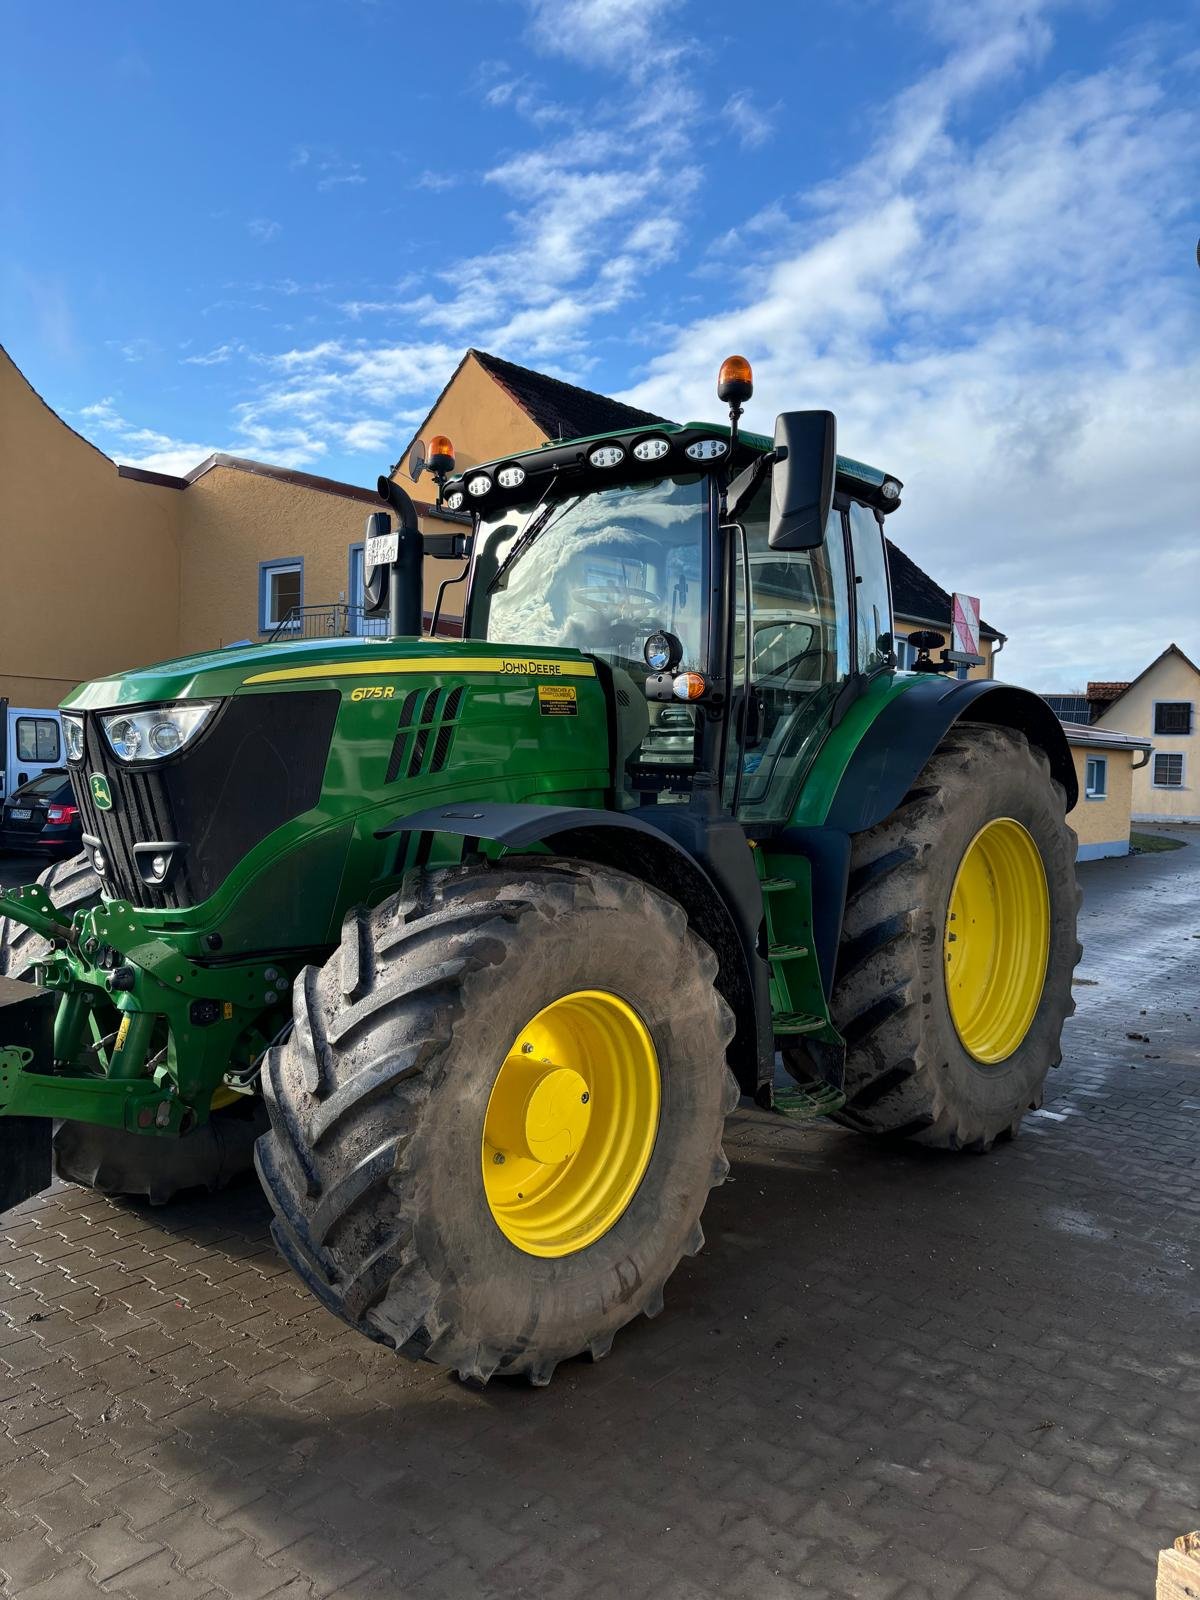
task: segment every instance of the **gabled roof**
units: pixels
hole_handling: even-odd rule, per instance
[[[532,370],[479,350],[467,351],[503,387],[550,440],[569,439],[641,425],[652,425],[670,420],[603,395]]]
[[[1173,641],[1133,680],[1127,683],[1088,683],[1088,698],[1106,699],[1107,695],[1099,694],[1094,695],[1094,691],[1117,690],[1116,694],[1104,705],[1100,715],[1106,714],[1131,689],[1140,682],[1170,655],[1176,656],[1195,673],[1200,677],[1200,669]]]
[[[889,539],[885,539],[891,583],[894,615],[899,618],[930,623],[937,627],[950,630],[952,615],[952,597]],[[1005,636],[981,620],[980,635],[994,640]]]

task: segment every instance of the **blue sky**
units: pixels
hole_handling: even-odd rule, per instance
[[[1200,456],[1200,275],[1196,263],[1200,14],[1195,3],[1058,5],[1010,0],[800,3],[796,0],[465,0],[438,8],[381,0],[112,7],[15,1],[3,21],[0,340],[51,405],[113,457],[179,472],[218,448],[365,483],[393,461],[465,347],[474,344],[676,416],[714,414],[713,371],[735,349],[754,360],[759,387],[747,421],[766,429],[782,408],[826,404],[838,413],[842,447],[895,471],[908,485],[892,534],[944,584],[980,593],[985,615],[1011,636],[1006,671],[1040,688],[1135,672],[1171,638],[1200,654],[1196,463]]]

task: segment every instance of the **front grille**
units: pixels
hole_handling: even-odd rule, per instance
[[[147,909],[168,910],[192,906],[211,895],[241,858],[271,832],[318,803],[339,696],[334,690],[235,697],[220,706],[194,743],[164,762],[131,767],[117,760],[104,736],[97,712],[85,715],[85,761],[70,773],[84,833],[98,839],[106,859],[105,885],[111,894]],[[181,846],[163,885],[146,884],[137,867],[134,845],[177,840]],[[96,806],[89,780],[94,773],[106,777],[113,804],[107,811]]]

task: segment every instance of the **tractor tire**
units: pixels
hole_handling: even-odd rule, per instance
[[[158,1138],[94,1124],[66,1121],[56,1123],[53,1138],[54,1173],[58,1179],[91,1188],[109,1197],[145,1200],[157,1207],[185,1194],[214,1193],[252,1169],[255,1143],[269,1125],[261,1098],[241,1096],[237,1103],[212,1112],[207,1122],[177,1139]]]
[[[215,1191],[252,1168],[254,1143],[266,1128],[266,1113],[258,1097],[213,1112],[208,1122],[178,1140],[162,1139],[93,1124],[58,1121],[53,1134],[54,1176],[110,1196],[143,1199],[159,1205],[186,1191]],[[37,877],[55,906],[69,913],[100,903],[102,885],[85,854],[51,865]],[[49,954],[49,942],[28,927],[4,917],[0,922],[0,976],[32,981],[34,965]]]
[[[664,1284],[681,1260],[703,1246],[700,1216],[710,1189],[728,1174],[721,1133],[739,1092],[725,1060],[734,1018],[715,988],[717,957],[693,934],[679,905],[634,878],[582,862],[533,858],[492,868],[459,868],[417,875],[380,907],[347,915],[339,949],[322,969],[308,968],[296,979],[294,1033],[269,1054],[262,1079],[272,1126],[257,1148],[258,1172],[276,1214],[272,1232],[282,1254],[323,1304],[371,1339],[482,1384],[495,1374],[548,1383],[558,1363],[584,1351],[601,1358],[619,1329],[640,1313],[653,1317],[662,1309]],[[597,1185],[581,1204],[595,1208],[620,1163],[609,1134],[641,1138],[645,1163],[609,1213],[601,1230],[578,1229],[531,1249],[512,1241],[519,1224],[491,1187],[509,1179],[491,1164],[511,1159],[513,1181],[528,1161],[529,1120],[509,1159],[492,1146],[494,1087],[529,1069],[539,1084],[560,1076],[571,1083],[567,1116],[595,1098],[572,1150],[577,1166],[537,1168],[526,1189],[557,1171],[563,1196],[581,1175]],[[616,1007],[650,1043],[646,1059],[658,1118],[601,1112],[601,1105],[645,1108],[616,1087],[623,1049],[619,1030],[571,1057],[595,1092],[578,1094],[578,1077],[528,1042],[543,1018],[581,1003]],[[539,1088],[529,1090],[519,1117],[528,1118]],[[514,1202],[544,1206],[544,1190]]]
[[[75,857],[54,863],[39,874],[36,880],[47,892],[54,905],[70,914],[77,910],[98,904],[101,896],[101,883],[85,852]],[[0,975],[14,979],[32,979],[33,967],[50,953],[50,946],[45,938],[25,925],[0,917]]]
[[[1070,980],[1082,952],[1075,933],[1080,894],[1075,873],[1076,837],[1065,821],[1066,797],[1043,752],[1012,728],[960,723],[946,736],[899,807],[882,824],[854,837],[846,907],[831,1010],[847,1045],[844,1106],[835,1119],[858,1132],[909,1139],[932,1148],[984,1152],[1000,1137],[1015,1137],[1025,1111],[1041,1106],[1047,1070],[1060,1062],[1062,1024],[1075,1011]],[[954,896],[963,862],[990,824],[1001,849],[981,893],[1000,915],[973,917]],[[979,979],[971,990],[975,1009],[961,999],[962,952],[974,952]],[[1005,947],[1004,918],[1027,915],[1015,902],[1044,907]],[[1025,890],[1038,876],[1032,848],[1041,862],[1047,896]],[[1015,866],[1004,866],[1005,840],[1016,843]],[[991,1034],[977,1019],[991,1020]]]

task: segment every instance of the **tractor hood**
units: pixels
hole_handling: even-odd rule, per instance
[[[578,651],[543,648],[529,650],[497,643],[440,639],[358,640],[339,638],[268,646],[246,645],[183,657],[79,685],[62,701],[63,709],[96,710],[190,699],[212,699],[244,692],[270,692],[301,683],[312,688],[326,681],[380,678],[387,681],[424,674],[480,674],[541,679],[594,677],[594,666]]]

